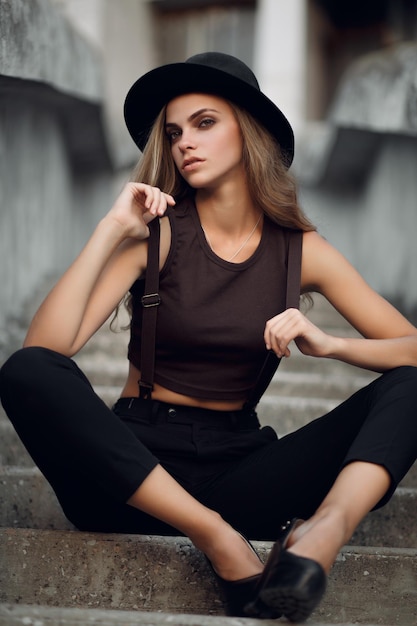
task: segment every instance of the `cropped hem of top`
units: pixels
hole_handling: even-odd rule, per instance
[[[244,400],[254,385],[267,353],[263,337],[266,321],[285,309],[286,297],[288,252],[290,238],[296,231],[279,226],[265,215],[260,243],[251,257],[241,263],[229,262],[218,257],[209,246],[203,232],[194,200],[188,198],[166,212],[171,228],[171,246],[164,266],[160,272],[159,294],[162,302],[158,308],[155,353],[155,382],[174,392],[201,399],[231,401]],[[141,299],[145,281],[142,277],[131,286],[132,306],[131,335],[128,350],[128,359],[140,370],[142,311]]]

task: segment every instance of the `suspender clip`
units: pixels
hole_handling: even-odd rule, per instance
[[[142,305],[144,308],[148,308],[156,306],[159,306],[161,299],[158,293],[154,293],[150,294],[145,294],[141,299]]]

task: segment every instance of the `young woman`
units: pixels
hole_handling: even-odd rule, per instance
[[[1,370],[1,401],[28,450],[53,487],[69,519],[81,530],[187,535],[207,557],[225,593],[229,614],[288,618],[296,622],[307,618],[325,592],[326,577],[339,551],[367,512],[386,503],[417,456],[417,331],[397,310],[372,290],[345,259],[317,233],[298,205],[294,185],[287,171],[293,157],[293,131],[282,113],[261,91],[251,70],[232,56],[206,52],[185,62],[156,68],[135,82],[126,99],[125,118],[131,135],[143,153],[134,182],[128,183],[81,253],[42,304],[29,329],[24,348],[10,357]],[[305,355],[332,358],[382,373],[378,379],[326,415],[280,440],[269,426],[260,427],[254,406],[253,388],[268,354],[289,358],[292,340]],[[130,371],[120,399],[111,411],[94,393],[86,378],[70,358],[84,346],[129,291],[131,295]],[[300,292],[320,292],[364,336],[358,340],[331,336],[316,327],[297,309]],[[160,225],[159,284],[155,293],[143,292],[150,248]],[[276,541],[265,568],[242,534],[255,539]],[[141,330],[149,313],[156,316],[156,338]]]

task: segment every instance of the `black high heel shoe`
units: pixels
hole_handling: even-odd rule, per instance
[[[248,617],[244,609],[247,604],[256,600],[258,585],[261,574],[235,581],[229,581],[225,580],[218,575],[212,567],[212,570],[224,601],[226,615],[230,617]]]
[[[257,574],[253,576],[233,581],[226,580],[220,577],[209,560],[208,558],[207,561],[214,575],[224,601],[226,615],[232,617],[248,617],[244,609],[247,604],[255,601],[257,596],[259,582],[262,574]],[[242,539],[250,548],[259,560],[259,557],[252,545],[243,535],[240,535]],[[268,616],[279,618],[281,614],[269,609]]]
[[[208,559],[207,559],[219,587],[225,603],[227,616],[243,617],[247,617],[248,613],[245,611],[245,607],[254,603],[257,599],[259,588],[259,584],[262,574],[258,574],[250,577],[234,581],[229,581],[225,580],[219,576]],[[281,545],[285,547],[292,532],[303,520],[295,518],[282,525],[279,533],[278,540]],[[281,617],[281,612],[275,610],[270,607],[263,607],[261,601],[257,601],[257,617],[261,618],[276,619]],[[259,557],[251,543],[244,536],[239,533],[242,539],[254,553],[259,559]]]
[[[299,521],[294,519],[284,541],[278,541],[274,544],[264,570],[259,579],[256,594],[256,599],[244,607],[245,615],[260,618],[270,618],[277,613],[283,615],[292,622],[301,622],[306,620],[324,595],[327,579],[324,571],[320,564],[313,560],[299,556],[289,552],[285,548],[289,536]]]
[[[298,518],[293,518],[287,521],[281,526],[280,531],[278,535],[276,540],[281,546],[284,550],[287,547],[290,537],[294,530],[304,523],[305,520]]]

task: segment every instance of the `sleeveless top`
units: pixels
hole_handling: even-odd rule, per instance
[[[266,321],[284,310],[286,302],[287,265],[289,240],[293,231],[277,225],[265,216],[260,243],[251,257],[242,263],[234,263],[223,260],[212,251],[205,238],[193,200],[187,199],[167,212],[171,227],[171,246],[164,266],[160,272],[159,294],[161,299],[157,316],[154,381],[174,392],[202,399],[219,400],[245,400],[254,384],[267,354],[263,336]],[[145,279],[140,277],[131,287],[132,305],[131,335],[128,350],[128,359],[140,370],[142,311],[141,299],[144,292]]]

